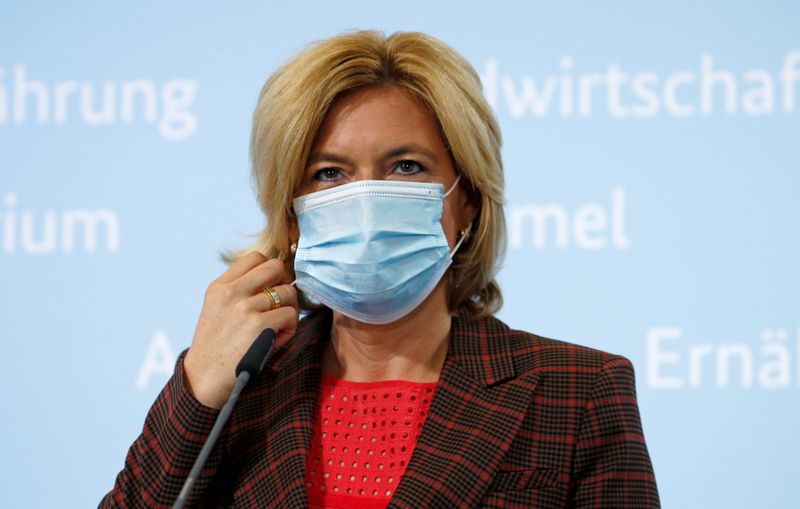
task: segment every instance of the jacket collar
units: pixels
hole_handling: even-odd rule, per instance
[[[494,318],[476,320],[454,317],[451,329],[451,343],[429,413],[405,473],[388,507],[470,507],[479,505],[526,415],[539,377],[538,373],[516,376],[513,345],[507,326]]]
[[[501,321],[492,317],[477,320],[457,315],[452,316],[449,346],[445,362],[457,363],[480,385],[491,386],[516,376],[513,347],[508,326]],[[299,356],[308,361],[321,358],[321,349],[328,340],[331,323],[330,314],[323,311],[310,315],[304,327],[299,330],[295,340],[276,352],[269,364],[272,371],[280,371],[291,365],[295,368],[294,362]]]
[[[449,348],[426,423],[419,437],[405,473],[388,507],[432,507],[476,505],[482,498],[525,416],[538,380],[538,373],[518,377],[515,369],[513,345],[507,326],[494,318],[475,320],[453,316]],[[313,315],[289,347],[277,351],[267,376],[253,390],[270,390],[270,410],[264,409],[263,434],[267,440],[267,451],[255,471],[264,470],[271,474],[252,488],[258,492],[255,499],[281,507],[306,507],[304,476],[306,454],[311,441],[320,379],[322,349],[329,336],[330,322]]]
[[[509,336],[509,328],[502,322],[493,318],[476,320],[454,315],[451,324],[451,336],[448,355],[450,361],[458,364],[480,385],[488,387],[512,378],[516,376],[512,346]]]

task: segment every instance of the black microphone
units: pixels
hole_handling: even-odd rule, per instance
[[[258,336],[241,359],[236,368],[236,381],[229,397],[219,414],[209,435],[184,484],[178,497],[171,509],[182,509],[210,453],[231,413],[234,406],[241,392],[250,380],[255,379],[263,369],[274,345],[276,335],[274,329],[266,328]]]
[[[249,379],[253,379],[257,377],[263,369],[273,347],[275,339],[275,330],[268,328],[262,331],[241,359],[236,368],[236,377],[239,378],[242,373],[248,373]]]

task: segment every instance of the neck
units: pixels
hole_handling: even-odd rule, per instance
[[[434,382],[438,380],[447,351],[451,321],[446,300],[446,287],[443,280],[422,304],[408,315],[392,323],[380,325],[362,323],[335,312],[331,332],[331,340],[326,348],[323,360],[323,370],[326,374],[352,381],[367,382],[387,380],[405,380],[419,382]]]

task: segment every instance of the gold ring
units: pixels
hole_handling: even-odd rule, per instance
[[[275,289],[270,287],[271,288],[266,288],[262,291],[267,295],[271,302],[270,311],[281,307],[281,299],[279,293]]]

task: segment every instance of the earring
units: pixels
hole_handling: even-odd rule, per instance
[[[466,227],[461,229],[459,233],[460,233],[460,241],[463,242],[467,241],[468,238],[471,232],[471,229],[472,223],[471,223],[466,226]]]
[[[290,251],[293,256],[296,252],[297,250],[297,244],[296,242],[292,242],[290,245]]]

